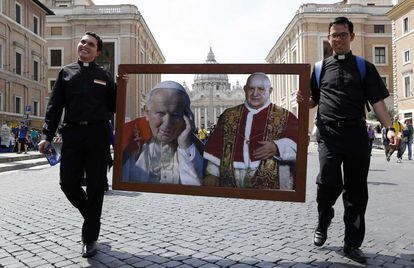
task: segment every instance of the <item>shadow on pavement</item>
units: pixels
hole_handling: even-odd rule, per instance
[[[334,261],[313,260],[305,261],[292,261],[276,257],[277,253],[273,254],[270,261],[260,260],[253,257],[245,257],[238,261],[227,258],[223,258],[211,256],[203,258],[197,258],[183,254],[178,254],[172,251],[159,254],[153,254],[149,252],[145,252],[133,254],[119,251],[111,250],[111,245],[107,243],[100,243],[98,247],[98,254],[92,258],[88,259],[88,263],[93,267],[116,267],[125,265],[129,265],[133,267],[174,267],[183,265],[186,267],[201,267],[205,268],[212,267],[238,267],[242,268],[253,267],[259,267],[263,268],[272,267],[348,267],[353,268],[366,266],[345,258],[342,247],[326,247],[320,248],[320,251],[332,251],[338,254],[342,260]],[[373,254],[365,251],[367,258],[367,265],[371,267],[391,267],[398,263],[406,263],[410,268],[413,263],[414,255],[410,254],[401,254],[401,258],[378,254]],[[286,253],[281,252],[281,255],[286,255]],[[243,258],[239,254],[238,257]]]
[[[116,190],[108,190],[110,191],[106,191],[105,194],[107,196],[117,196],[132,197],[136,197],[142,195],[141,193],[137,192],[124,191]]]
[[[399,185],[395,183],[381,182],[375,182],[369,181],[368,184],[373,185],[387,185],[392,186],[396,186]]]
[[[380,172],[385,172],[388,170],[382,169],[369,169],[370,172],[377,172],[382,171]]]
[[[44,163],[44,167],[40,166],[36,166],[19,170],[19,171],[24,172],[33,172],[33,168],[35,167],[37,171],[38,170],[42,170],[50,168],[50,166],[45,164]]]

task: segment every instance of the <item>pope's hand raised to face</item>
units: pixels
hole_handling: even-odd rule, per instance
[[[191,146],[192,142],[192,134],[193,130],[192,129],[192,125],[189,118],[185,115],[183,116],[185,123],[185,128],[177,138],[178,146],[183,149],[186,149]]]

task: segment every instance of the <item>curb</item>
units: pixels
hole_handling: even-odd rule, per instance
[[[6,163],[11,162],[22,161],[26,160],[33,159],[43,158],[45,156],[41,154],[20,154],[22,155],[18,155],[10,157],[0,157],[0,163]],[[13,154],[15,154],[14,152]]]
[[[40,160],[38,156],[37,158],[27,160],[10,162],[2,163],[0,165],[0,173],[9,171],[18,170],[24,169],[36,166],[48,164],[48,162],[43,156]]]

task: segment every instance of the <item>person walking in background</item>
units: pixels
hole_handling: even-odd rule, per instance
[[[9,139],[9,151],[10,153],[14,152],[15,142],[16,140],[15,135],[11,129]]]
[[[52,92],[47,108],[43,130],[45,136],[39,144],[39,151],[43,154],[52,141],[57,129],[64,109],[65,113],[63,121],[64,125],[62,132],[62,155],[60,169],[60,182],[61,188],[70,202],[79,210],[84,219],[82,230],[82,257],[88,258],[94,256],[97,252],[97,243],[101,225],[100,221],[102,209],[110,143],[110,131],[108,122],[115,111],[115,102],[116,92],[114,80],[111,75],[95,62],[96,57],[100,55],[103,43],[101,38],[94,32],[86,32],[77,45],[78,61],[63,67],[60,71]],[[82,189],[80,181],[84,170],[86,171],[86,192]]]
[[[413,132],[412,119],[410,118],[411,119],[406,119],[404,122],[404,126],[402,132],[401,153],[401,159],[403,155],[406,149],[407,149],[408,153],[408,160],[412,160],[412,150],[413,136]]]
[[[369,154],[372,155],[372,151],[373,143],[375,139],[375,131],[371,125],[369,124],[368,123],[367,130],[368,135],[369,149]]]
[[[342,194],[344,206],[344,214],[345,232],[343,249],[345,256],[360,263],[366,263],[366,257],[360,249],[365,235],[365,222],[364,218],[368,200],[368,190],[367,179],[370,163],[369,146],[365,118],[365,102],[370,102],[377,117],[382,124],[387,127],[388,138],[392,139],[395,136],[384,100],[389,94],[374,65],[352,54],[350,47],[355,37],[353,30],[353,23],[345,17],[337,17],[329,25],[328,39],[333,51],[333,55],[316,64],[312,74],[311,83],[311,96],[309,103],[310,108],[318,106],[316,121],[320,169],[317,179],[317,197],[318,221],[313,240],[314,244],[319,247],[323,245],[327,238],[327,231],[335,212],[333,207],[338,197]],[[305,101],[301,92],[298,92],[298,101]],[[360,64],[364,67],[365,75],[361,75]]]
[[[27,145],[29,138],[29,129],[25,122],[21,122],[21,124],[18,128],[18,152],[16,153],[20,154],[21,153],[22,145],[24,148],[24,153],[27,154]]]
[[[399,116],[395,115],[393,119],[393,127],[395,130],[395,140],[390,141],[390,150],[387,159],[389,162],[390,158],[395,151],[397,151],[397,163],[401,163],[402,161],[403,144],[402,143],[402,132],[404,127],[402,123],[399,122]]]
[[[38,150],[39,134],[36,129],[31,129],[30,132],[30,138],[33,146],[33,150],[36,151]]]

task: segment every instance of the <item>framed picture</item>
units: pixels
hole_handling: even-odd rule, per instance
[[[309,99],[310,64],[142,64],[134,65],[120,64],[118,70],[119,74],[117,80],[117,101],[113,179],[112,189],[121,190],[222,197],[301,202],[305,202],[306,185],[307,148],[309,141],[308,130],[309,102],[296,103],[296,90],[300,90],[305,99]],[[185,128],[192,122],[208,122],[200,113],[200,109],[186,111],[184,107],[190,106],[188,92],[180,95],[187,101],[178,101],[174,107],[181,109],[181,113],[167,116],[176,116],[179,123],[173,126],[179,130],[175,138],[176,142],[172,149],[164,148],[159,135],[172,135],[169,130],[159,130],[155,124],[160,113],[152,111],[158,107],[166,107],[162,101],[157,104],[161,93],[147,94],[148,101],[144,117],[126,118],[126,80],[121,78],[125,74],[153,75],[168,74],[203,74],[248,75],[258,73],[267,79],[275,88],[268,91],[272,98],[277,98],[282,105],[266,104],[265,113],[259,121],[259,113],[254,112],[252,116],[243,100],[233,107],[223,110],[213,110],[218,119],[213,130],[197,136],[206,141],[205,145],[194,134],[187,146],[183,146],[184,150],[176,144],[183,144],[183,139],[178,135],[191,128]],[[257,153],[256,149],[264,145],[274,147],[277,153],[273,157],[253,156],[249,157],[250,153]],[[248,98],[248,94],[260,94],[258,86],[245,87],[239,86],[242,98]],[[184,161],[179,156],[186,153],[192,159],[199,159],[188,167],[182,167]],[[163,82],[161,88],[169,87],[176,82]],[[163,95],[168,102],[176,98],[171,95]],[[193,178],[189,174],[193,168],[198,175]],[[245,167],[246,158],[254,160]],[[170,161],[162,161],[165,154]]]

